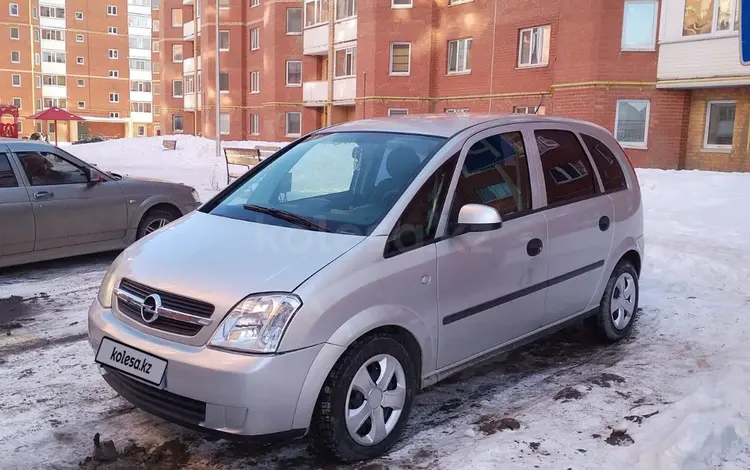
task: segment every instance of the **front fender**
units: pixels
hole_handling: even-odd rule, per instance
[[[147,211],[158,204],[170,204],[179,210],[182,215],[185,215],[185,208],[181,202],[178,199],[166,194],[160,194],[156,195],[150,196],[140,202],[137,207],[131,213],[129,228],[137,230],[139,224]],[[128,198],[132,200],[133,196]]]

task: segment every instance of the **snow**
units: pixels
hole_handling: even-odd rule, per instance
[[[641,313],[632,337],[613,346],[601,346],[580,330],[568,330],[464,372],[419,394],[405,435],[393,451],[378,461],[388,468],[475,469],[519,469],[550,468],[634,470],[747,470],[750,466],[750,256],[750,174],[638,169],[645,207],[646,251],[641,282]],[[86,310],[113,255],[106,254],[0,271],[0,324],[10,296],[24,299],[18,320],[23,326],[0,338],[0,454],[4,456],[3,468],[69,468],[92,453],[93,432],[114,440],[120,451],[132,440],[151,451],[174,439],[189,451],[185,468],[298,468],[319,466],[302,443],[254,451],[222,441],[212,441],[136,410],[112,391],[98,375],[85,334]],[[205,198],[215,193],[214,179],[222,186],[223,160],[216,165],[213,140],[177,135],[177,151],[162,150],[161,141],[173,136],[122,140],[65,147],[69,151],[100,168],[126,174],[181,181],[196,187]],[[519,422],[519,429],[504,424],[509,417]],[[250,147],[253,143],[225,143]]]

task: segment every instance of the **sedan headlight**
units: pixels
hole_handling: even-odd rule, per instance
[[[124,256],[124,251],[113,261],[106,272],[98,292],[98,302],[105,308],[111,308],[112,297],[115,286],[115,272],[117,267]]]
[[[211,340],[209,344],[216,347],[244,352],[263,353],[271,353],[276,352],[287,326],[302,303],[295,294],[265,294],[248,296],[233,309],[222,322]]]

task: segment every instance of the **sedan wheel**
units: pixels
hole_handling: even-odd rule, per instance
[[[163,227],[171,222],[171,221],[165,218],[160,218],[153,220],[146,226],[144,231],[145,235],[147,235]]]
[[[610,342],[617,341],[624,338],[630,334],[638,312],[639,293],[638,274],[633,265],[628,261],[623,260],[615,268],[609,279],[596,314],[590,318],[592,325],[597,327],[598,331],[603,339]]]
[[[625,272],[620,275],[615,284],[612,294],[612,298],[610,302],[611,315],[614,327],[621,330],[628,326],[632,320],[635,309],[636,292],[635,281],[632,274]]]
[[[176,211],[176,209],[172,210],[158,208],[151,210],[144,216],[139,225],[136,237],[136,239],[140,239],[160,229],[181,217]]]

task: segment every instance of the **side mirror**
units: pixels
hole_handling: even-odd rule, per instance
[[[502,227],[502,219],[497,210],[490,206],[478,204],[467,204],[462,206],[459,212],[457,225],[455,230],[456,234],[461,234],[471,232],[482,232],[495,230]]]
[[[278,189],[278,194],[284,194],[290,192],[292,189],[292,173],[285,174],[280,183]]]

